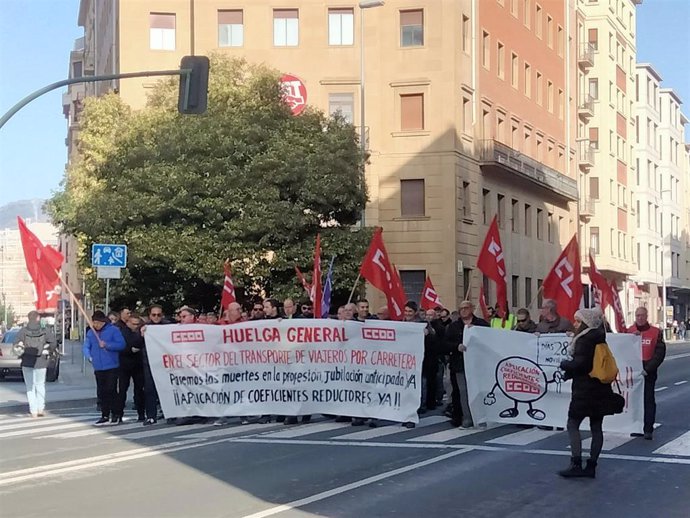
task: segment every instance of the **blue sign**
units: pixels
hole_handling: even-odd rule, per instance
[[[92,244],[92,266],[97,267],[125,267],[127,263],[127,246],[123,244]]]

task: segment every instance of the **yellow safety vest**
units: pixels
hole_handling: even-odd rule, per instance
[[[515,325],[515,317],[513,314],[509,314],[504,323],[502,318],[498,317],[492,318],[490,324],[491,328],[494,328],[508,330],[512,330]]]

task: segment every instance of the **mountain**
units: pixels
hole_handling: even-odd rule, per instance
[[[0,207],[0,229],[10,228],[12,229],[17,228],[17,216],[37,222],[51,222],[50,217],[44,212],[43,207],[46,201],[43,199],[34,199],[30,200],[24,200],[12,202]]]

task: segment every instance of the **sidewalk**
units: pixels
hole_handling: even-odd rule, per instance
[[[82,344],[76,341],[65,341],[65,353],[60,362],[60,372],[58,380],[53,383],[46,383],[46,403],[49,410],[54,402],[79,401],[92,399],[95,403],[96,394],[95,379],[91,364],[83,365],[83,358],[81,350]],[[24,384],[19,377],[11,377],[0,382],[0,410],[28,408]]]

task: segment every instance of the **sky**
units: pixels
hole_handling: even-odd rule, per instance
[[[0,111],[2,115],[18,101],[32,92],[50,83],[67,78],[69,54],[75,39],[83,35],[83,30],[76,25],[79,0],[0,0]],[[68,121],[62,116],[62,88],[47,94],[32,102],[15,115],[0,131],[0,206],[13,201],[35,198],[47,198],[60,187],[66,160],[65,140]],[[690,8],[690,0],[645,0],[637,9],[637,61],[651,63],[663,79],[662,87],[672,87],[685,103],[683,112],[690,116]]]

